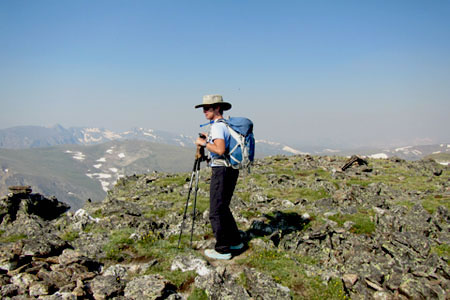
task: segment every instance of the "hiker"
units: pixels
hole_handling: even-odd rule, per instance
[[[231,259],[232,252],[243,249],[244,245],[241,241],[240,234],[233,216],[229,207],[230,203],[239,174],[239,170],[233,168],[227,164],[225,155],[229,149],[230,134],[225,123],[219,121],[223,118],[223,111],[229,110],[232,106],[229,102],[224,102],[221,95],[205,95],[203,98],[203,103],[195,106],[195,108],[202,108],[205,116],[207,120],[211,121],[211,124],[209,133],[203,133],[205,138],[197,137],[196,145],[204,147],[210,152],[212,173],[210,184],[210,212],[209,217],[216,240],[215,248],[205,250],[205,255],[214,259]]]

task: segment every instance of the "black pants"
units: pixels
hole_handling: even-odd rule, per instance
[[[239,171],[230,167],[212,167],[212,175],[210,185],[210,221],[216,240],[215,250],[220,253],[230,253],[229,245],[238,245],[240,242],[240,235],[234,218],[229,208],[230,203],[236,184],[239,175]]]

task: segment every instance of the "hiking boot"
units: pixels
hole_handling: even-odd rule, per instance
[[[228,247],[231,249],[229,250],[240,250],[244,248],[244,244],[242,243],[239,244],[234,246],[232,246]]]
[[[231,253],[219,253],[213,249],[206,249],[205,252],[204,252],[207,257],[215,259],[228,260],[230,260],[232,257]]]

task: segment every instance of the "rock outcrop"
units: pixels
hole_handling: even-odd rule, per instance
[[[208,194],[209,170],[201,170],[194,235],[194,250],[188,247],[192,219],[187,219],[181,247],[177,249],[177,244],[190,174],[158,174],[135,175],[120,180],[103,202],[89,203],[76,212],[68,212],[69,207],[55,199],[32,193],[29,187],[14,187],[11,194],[0,199],[0,296],[4,299],[187,299],[190,295],[197,299],[295,299],[299,298],[372,299],[448,299],[450,288],[449,250],[450,246],[450,208],[449,168],[430,161],[407,162],[399,159],[381,160],[368,159],[361,163],[349,163],[343,172],[346,158],[304,156],[278,156],[256,161],[252,174],[240,178],[231,206],[247,246],[230,261],[209,261],[202,254],[202,250],[213,246],[214,242],[208,219]]]

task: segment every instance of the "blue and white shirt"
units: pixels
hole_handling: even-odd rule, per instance
[[[224,122],[218,122],[218,120],[216,120],[211,124],[209,133],[208,137],[208,142],[212,144],[213,144],[215,139],[224,139],[225,141],[225,149],[229,149],[230,138],[230,134],[228,129]],[[216,154],[217,153],[210,152],[211,160],[212,158],[211,165],[212,166],[223,166],[223,164],[224,163],[220,164],[214,162],[215,159],[225,159],[225,156]]]

